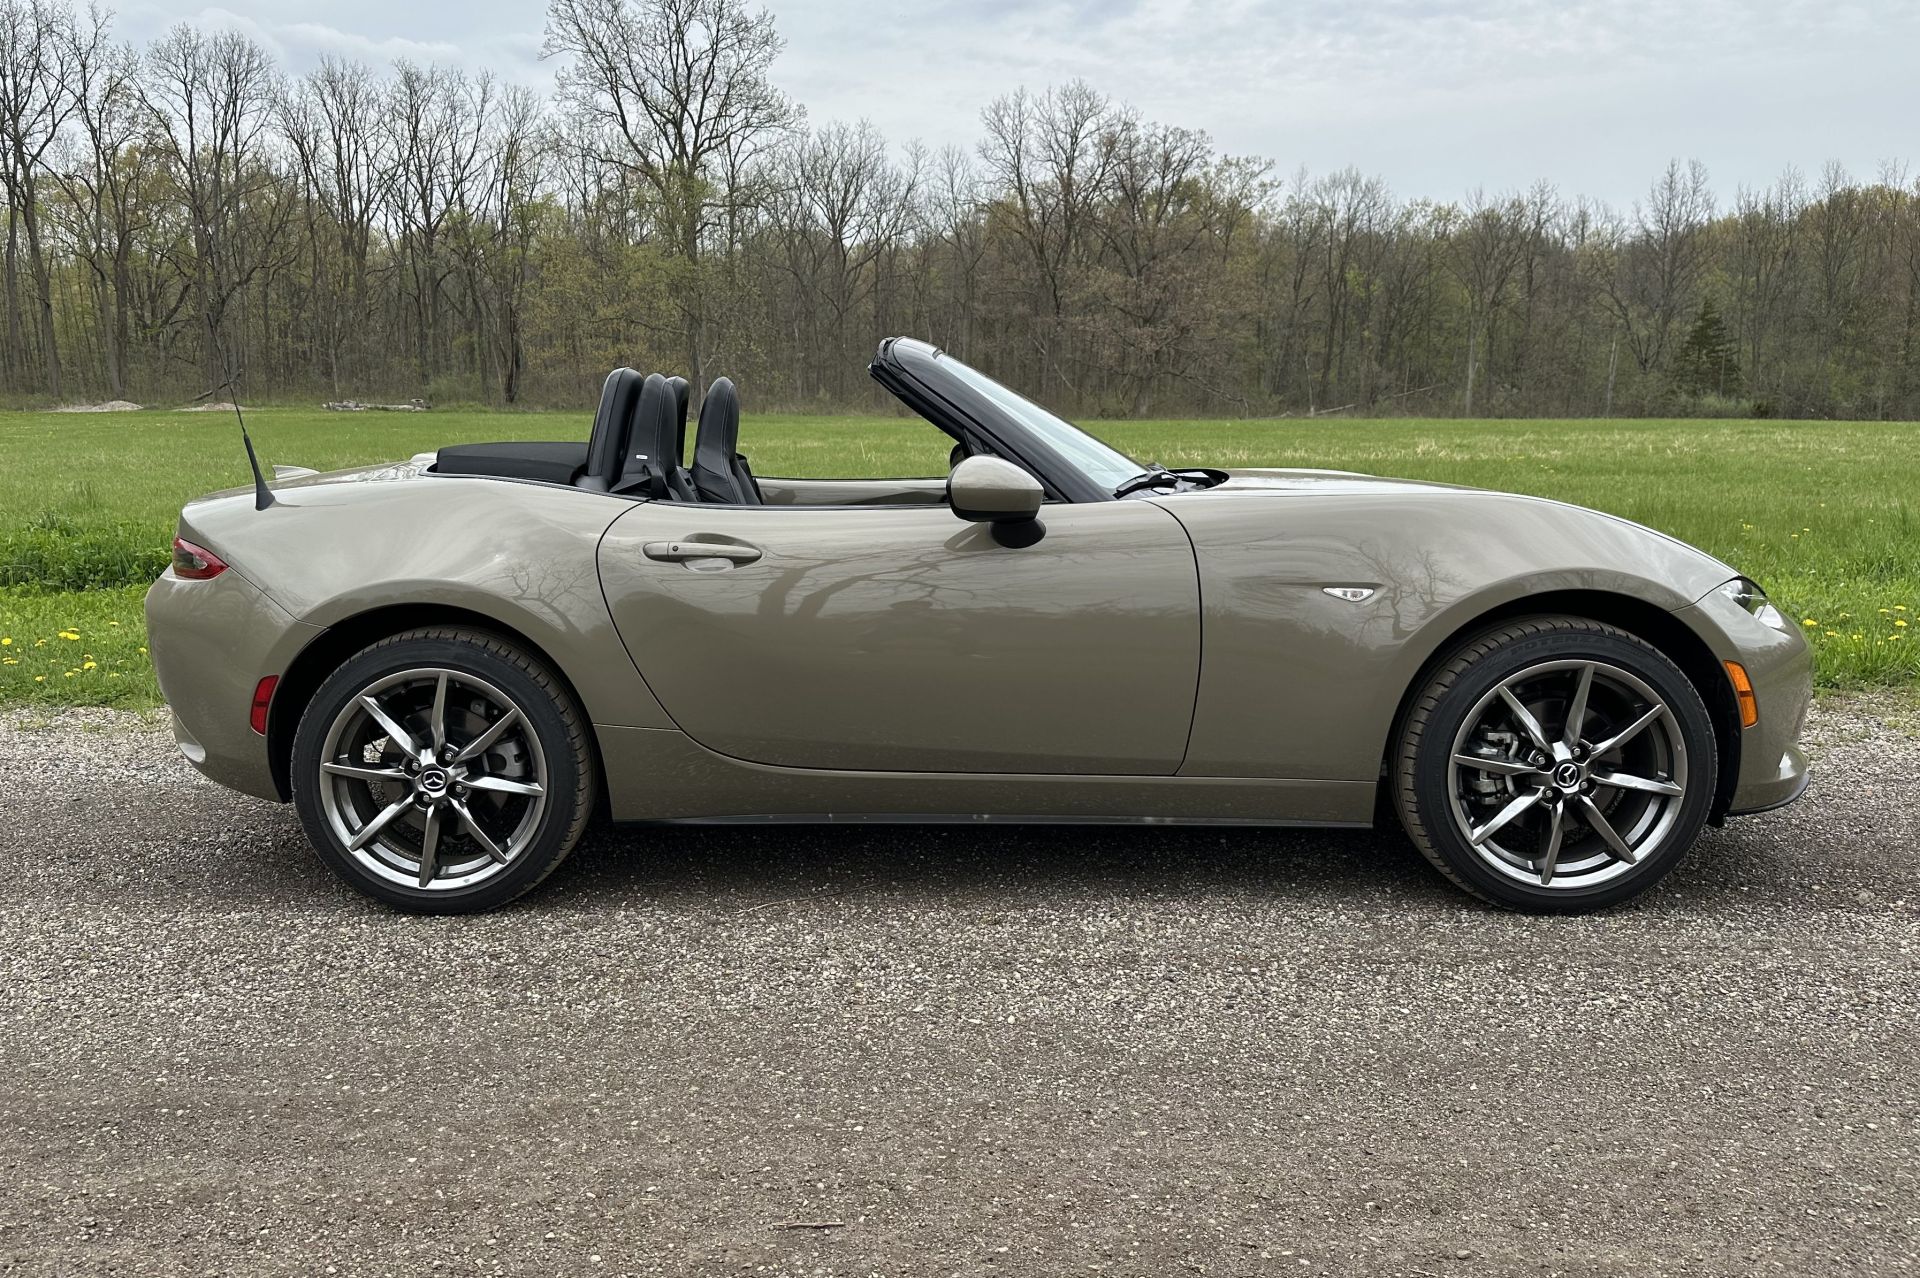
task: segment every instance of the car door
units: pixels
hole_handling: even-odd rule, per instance
[[[955,517],[946,506],[830,508],[694,506],[649,500],[619,517],[602,540],[598,565],[614,621],[638,670],[680,728],[708,748],[737,758],[775,765],[851,770],[1170,775],[1180,767],[1191,724],[1200,657],[1198,583],[1192,548],[1177,519],[1149,501],[1048,505],[1033,543]]]

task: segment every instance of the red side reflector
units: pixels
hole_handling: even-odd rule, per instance
[[[266,734],[269,708],[278,680],[278,675],[270,675],[260,679],[254,692],[249,715],[250,726],[255,733],[262,736]]]
[[[190,580],[204,580],[213,578],[226,570],[228,565],[209,550],[176,536],[172,544],[172,570],[177,577]]]

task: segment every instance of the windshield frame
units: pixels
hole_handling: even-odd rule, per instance
[[[876,380],[914,411],[975,452],[987,452],[1015,462],[1041,482],[1050,500],[1082,503],[1114,500],[1114,488],[1149,468],[996,380],[923,341],[899,336],[883,342],[869,370]],[[1126,473],[1111,481],[1105,477],[1124,465]],[[1090,457],[1101,463],[1090,469],[1081,459]]]

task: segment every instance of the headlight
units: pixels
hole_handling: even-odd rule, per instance
[[[1720,592],[1766,625],[1783,632],[1791,629],[1783,616],[1767,598],[1762,589],[1756,582],[1743,577],[1731,581],[1718,588]]]

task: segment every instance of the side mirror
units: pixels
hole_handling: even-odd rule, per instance
[[[951,470],[947,486],[948,502],[954,514],[964,520],[997,524],[1029,522],[1037,518],[1044,499],[1044,492],[1040,484],[1022,468],[1000,458],[979,455],[966,458]]]

